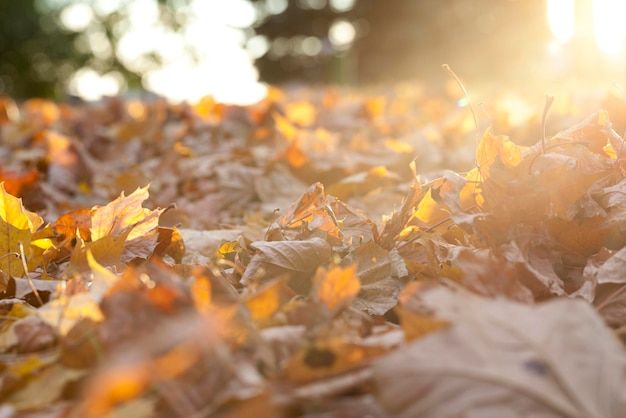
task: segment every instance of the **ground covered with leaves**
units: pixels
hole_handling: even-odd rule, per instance
[[[520,108],[509,100],[487,106],[490,128],[477,128],[462,95],[428,92],[411,83],[382,91],[358,92],[332,89],[285,91],[271,89],[265,101],[246,107],[222,105],[207,97],[195,105],[176,105],[160,100],[110,98],[94,104],[60,104],[34,99],[19,104],[6,97],[0,99],[0,405],[0,417],[399,417],[626,417],[626,154],[623,137],[612,128],[611,113],[599,107],[581,117],[572,108],[552,110],[551,121],[558,134],[542,137],[540,109],[519,120]]]

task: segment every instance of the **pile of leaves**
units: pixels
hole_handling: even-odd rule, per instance
[[[0,417],[404,417],[497,416],[626,417],[626,152],[623,138],[613,130],[608,112],[601,109],[548,139],[522,126],[515,129],[497,115],[475,144],[471,114],[446,96],[430,96],[405,86],[385,96],[366,96],[334,90],[299,92],[296,100],[273,88],[264,101],[249,107],[227,106],[206,98],[195,105],[113,98],[94,104],[59,104],[33,99],[18,105],[8,97],[0,99],[0,248]],[[516,140],[500,132],[508,129],[526,137]]]

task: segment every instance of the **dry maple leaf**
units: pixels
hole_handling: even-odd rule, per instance
[[[139,188],[128,196],[125,196],[123,192],[118,198],[106,205],[95,207],[92,211],[92,217],[90,230],[91,234],[91,239],[94,241],[106,236],[116,236],[128,229],[130,234],[126,237],[129,241],[142,236],[155,229],[158,225],[158,218],[162,210],[150,210],[142,207],[143,202],[149,197],[148,189],[149,185],[142,188]]]

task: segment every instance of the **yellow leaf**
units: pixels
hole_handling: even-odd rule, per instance
[[[297,102],[294,102],[287,104],[286,115],[289,120],[295,124],[303,127],[307,127],[313,124],[315,121],[317,114],[316,108],[312,104],[307,101],[301,101]]]
[[[132,229],[127,239],[131,240],[148,232],[154,229],[158,226],[158,218],[162,210],[158,209],[153,211],[142,207],[142,203],[149,197],[148,186],[143,188],[139,188],[129,196],[125,196],[123,191],[119,197],[105,206],[98,206],[93,209],[90,229],[92,241],[96,241],[106,236],[116,236],[128,229]]]
[[[3,256],[0,260],[0,269],[11,276],[20,277],[24,276],[24,271],[21,260],[19,257],[6,254],[20,254],[20,243],[21,243],[27,259],[30,255],[31,250],[30,245],[32,234],[36,228],[43,224],[43,220],[37,215],[28,211],[23,207],[21,199],[17,198],[6,192],[4,183],[0,183],[0,255]]]
[[[495,138],[492,134],[490,129],[488,129],[483,136],[476,151],[476,162],[482,176],[482,180],[486,179],[489,175],[490,167],[495,161],[498,156],[498,149]]]
[[[506,135],[493,135],[490,128],[485,133],[477,149],[476,158],[477,164],[483,180],[489,177],[490,169],[494,162],[499,158],[502,163],[508,167],[514,167],[520,164],[522,160],[522,148],[513,143]]]
[[[346,268],[334,267],[327,271],[326,269],[320,267],[317,271],[314,280],[317,285],[317,290],[316,295],[317,299],[322,301],[333,311],[340,307],[349,305],[359,292],[360,288],[360,282],[356,274],[356,265],[352,265]]]
[[[432,189],[428,189],[425,195],[418,205],[414,216],[418,218],[421,221],[429,225],[434,225],[450,216],[450,211],[446,208],[441,207],[432,197]]]
[[[508,167],[514,167],[518,165],[522,162],[522,147],[520,147],[515,144],[506,137],[501,144],[500,157],[503,163]]]
[[[461,190],[460,195],[461,204],[463,209],[467,210],[477,204],[480,208],[484,203],[484,198],[481,193],[481,182],[482,182],[480,170],[478,168],[474,168],[465,176],[466,183]]]

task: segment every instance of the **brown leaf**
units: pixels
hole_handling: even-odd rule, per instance
[[[504,300],[491,300],[474,297],[462,292],[456,293],[444,288],[436,288],[423,294],[423,299],[439,318],[451,321],[452,326],[415,342],[377,362],[374,371],[379,399],[386,411],[396,417],[435,417],[465,414],[476,416],[502,416],[506,413],[512,416],[551,415],[558,416],[621,417],[626,407],[626,399],[623,390],[626,380],[626,353],[619,342],[587,302],[570,299],[559,299],[535,306],[527,306]],[[457,396],[449,397],[452,390]]]
[[[252,245],[258,251],[249,263],[241,280],[245,284],[261,278],[263,282],[285,273],[307,273],[290,284],[297,292],[308,291],[311,285],[307,278],[321,264],[327,261],[331,254],[331,247],[326,241],[320,238],[314,237],[309,240],[301,241],[293,241],[257,242]]]
[[[57,336],[54,328],[42,320],[34,316],[30,316],[19,321],[13,324],[13,330],[17,338],[17,344],[14,348],[15,352],[19,354],[28,353],[36,353],[50,348],[56,345],[57,341]]]
[[[357,267],[356,273],[361,283],[359,294],[354,303],[355,307],[364,310],[373,315],[382,315],[396,305],[398,294],[407,281],[408,272],[404,261],[396,250],[387,251],[370,240],[359,247],[351,253],[351,262],[356,263]]]
[[[514,268],[503,259],[490,255],[488,251],[484,250],[475,250],[468,248],[459,246],[452,249],[450,253],[449,260],[452,266],[459,268],[461,272],[461,278],[460,283],[466,288],[483,296],[494,297],[505,297],[520,302],[533,303],[533,295],[531,291],[520,283]]]

